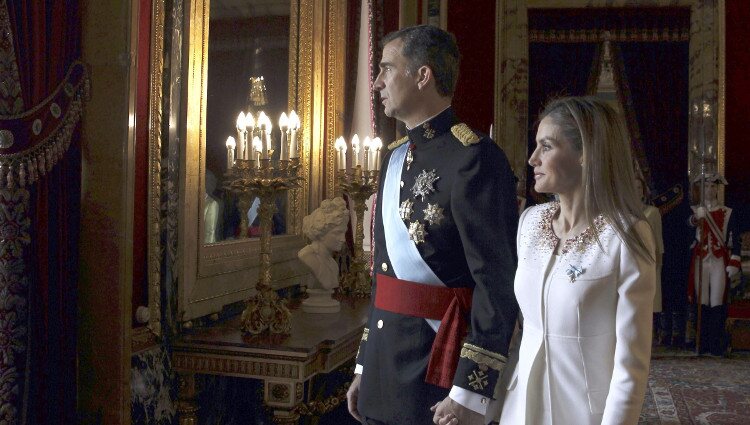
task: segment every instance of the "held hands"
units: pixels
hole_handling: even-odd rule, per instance
[[[436,404],[429,409],[434,412],[433,421],[435,425],[482,425],[484,417],[478,413],[461,405],[450,398],[449,396]]]
[[[348,409],[350,413],[357,421],[361,422],[362,420],[361,416],[357,408],[357,404],[359,393],[361,374],[355,374],[352,382],[347,392],[347,401]]]

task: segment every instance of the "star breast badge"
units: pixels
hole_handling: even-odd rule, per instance
[[[437,204],[430,204],[428,203],[427,209],[424,209],[424,219],[432,225],[439,225],[444,218],[443,209]]]
[[[405,199],[401,204],[399,208],[399,214],[401,219],[405,221],[406,221],[410,220],[412,212],[413,212],[413,201],[410,199]]]
[[[439,178],[434,169],[429,171],[423,170],[421,172],[415,179],[415,183],[411,190],[415,198],[417,197],[421,197],[421,199],[424,203],[426,197],[431,193],[435,192],[434,184]]]
[[[417,245],[425,241],[424,237],[426,236],[426,232],[424,228],[424,224],[418,221],[410,222],[408,231],[410,239]]]

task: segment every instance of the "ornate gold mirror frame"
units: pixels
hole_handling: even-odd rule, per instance
[[[527,10],[531,8],[648,7],[691,7],[691,20],[689,58],[689,99],[691,105],[708,101],[715,109],[718,115],[714,152],[718,153],[717,164],[719,172],[724,173],[724,130],[723,126],[724,104],[723,76],[720,76],[720,65],[723,61],[724,50],[720,47],[724,29],[721,23],[723,1],[711,2],[696,0],[642,0],[638,1],[622,0],[497,0],[496,4],[495,83],[495,99],[494,136],[506,153],[517,176],[525,180],[525,170],[527,158],[528,78],[528,27]],[[689,139],[693,138],[694,126],[690,125]],[[690,121],[694,119],[691,113]]]
[[[181,135],[180,172],[178,231],[178,321],[183,322],[220,311],[225,305],[248,299],[254,294],[258,273],[260,246],[258,239],[239,239],[209,244],[203,243],[204,226],[203,217],[205,182],[205,161],[209,18],[210,0],[194,0],[189,2],[185,25],[187,53],[183,63],[183,79],[185,86],[183,109],[184,128]],[[274,289],[294,285],[308,272],[297,260],[296,253],[305,244],[301,235],[302,217],[332,190],[332,177],[327,179],[326,164],[333,161],[333,149],[324,141],[341,129],[339,107],[343,97],[341,84],[344,66],[344,37],[340,34],[345,23],[346,3],[342,0],[291,0],[290,24],[288,109],[297,111],[301,122],[301,173],[305,178],[300,189],[288,192],[287,234],[272,237],[272,276]]]
[[[164,40],[165,6],[165,0],[153,0],[151,9],[139,13],[151,13],[151,29],[149,57],[150,65],[148,116],[148,179],[147,198],[149,202],[147,209],[147,289],[149,316],[147,327],[150,335],[136,332],[133,337],[133,345],[139,347],[148,346],[153,336],[160,337],[162,332],[161,319],[161,262],[162,256],[161,239],[161,182],[162,102],[163,97],[162,90]]]

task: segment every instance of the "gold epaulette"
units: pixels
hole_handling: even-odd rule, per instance
[[[464,123],[460,123],[451,127],[451,131],[454,136],[465,146],[467,146],[478,143],[481,139],[473,132],[469,126]]]
[[[388,147],[389,150],[392,150],[407,142],[408,140],[408,136],[405,136],[389,144]]]

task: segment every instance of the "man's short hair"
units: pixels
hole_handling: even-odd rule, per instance
[[[435,78],[437,91],[443,96],[450,96],[454,94],[459,72],[460,54],[454,35],[437,27],[429,25],[421,25],[404,28],[388,34],[383,38],[383,45],[400,38],[403,44],[401,53],[409,62],[410,72],[415,72],[420,66],[428,66],[432,71]]]

